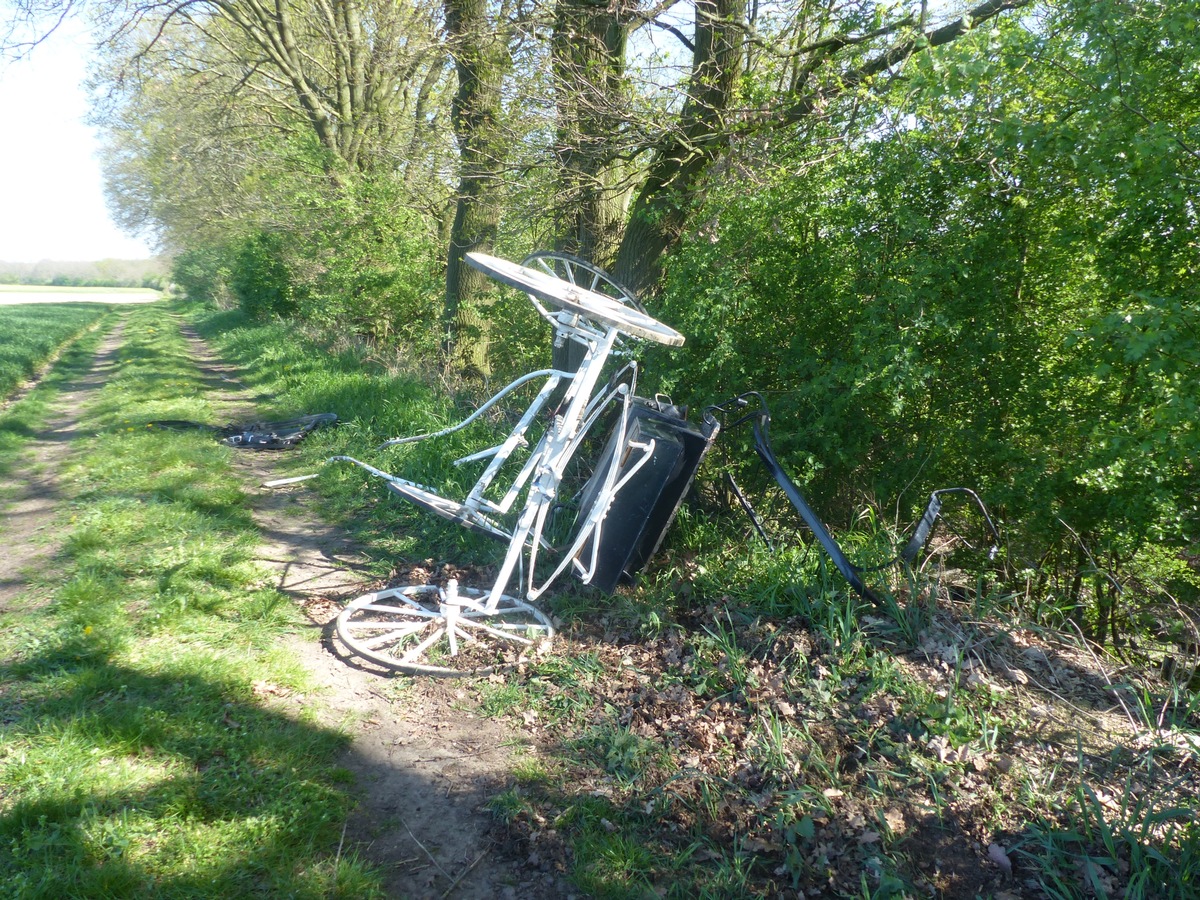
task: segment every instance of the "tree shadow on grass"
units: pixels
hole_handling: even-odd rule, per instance
[[[348,740],[337,731],[300,721],[293,701],[261,703],[246,685],[216,671],[202,675],[178,658],[145,672],[116,663],[101,638],[81,632],[0,668],[0,717],[4,734],[5,801],[0,812],[0,881],[9,897],[175,896],[327,896],[343,890],[371,894],[371,877],[331,857],[351,801],[335,763]]]
[[[34,649],[0,665],[0,896],[27,898],[130,896],[408,897],[423,900],[452,893],[461,900],[489,899],[509,885],[528,898],[560,897],[495,846],[483,805],[506,776],[462,772],[464,751],[440,744],[440,735],[407,735],[401,720],[353,745],[345,730],[325,727],[305,710],[306,698],[283,686],[247,680],[227,658],[208,664],[188,647],[145,668],[118,661],[123,637],[106,638],[101,625],[95,629],[63,627],[56,636],[16,635]],[[153,652],[154,634],[140,637],[145,649],[134,660]],[[371,717],[387,717],[387,706],[371,705]]]

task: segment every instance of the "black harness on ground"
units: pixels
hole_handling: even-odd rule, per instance
[[[148,427],[175,430],[200,430],[216,434],[220,442],[235,448],[261,450],[282,450],[294,447],[315,428],[337,423],[337,414],[325,413],[276,422],[261,422],[216,426],[184,420],[158,420],[147,423]]]

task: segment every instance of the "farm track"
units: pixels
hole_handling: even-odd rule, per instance
[[[505,847],[484,804],[507,784],[511,764],[523,741],[511,727],[473,711],[474,701],[456,682],[401,678],[360,665],[340,652],[333,639],[333,623],[343,600],[369,589],[371,580],[362,553],[343,530],[325,523],[302,488],[273,493],[259,486],[275,472],[272,454],[248,452],[235,457],[234,470],[251,500],[253,517],[261,532],[259,563],[274,575],[275,585],[304,611],[309,624],[288,641],[288,649],[306,667],[318,689],[313,696],[268,697],[265,701],[299,715],[311,706],[322,723],[343,729],[352,739],[339,764],[350,773],[359,804],[346,825],[340,853],[356,852],[380,870],[387,896],[410,898],[561,898],[574,893],[558,876],[527,865]],[[64,386],[22,459],[0,483],[4,514],[0,529],[9,562],[0,578],[0,608],[34,609],[50,602],[50,590],[39,586],[35,573],[49,564],[61,543],[54,528],[68,499],[57,475],[71,453],[82,409],[116,369],[124,333],[123,319],[105,338],[86,374]],[[207,398],[219,420],[254,420],[256,398],[181,319],[177,321],[204,380]]]
[[[0,538],[6,550],[6,564],[0,576],[0,611],[18,600],[27,607],[42,605],[49,600],[31,581],[37,570],[51,560],[59,544],[54,528],[62,502],[58,474],[70,451],[71,441],[77,437],[80,412],[90,396],[104,384],[115,368],[124,332],[124,320],[120,320],[104,339],[86,374],[63,386],[44,425],[34,437],[20,462],[0,482],[0,499],[3,503],[3,517],[0,521]],[[36,380],[22,388],[8,403],[16,403],[36,387]]]
[[[588,743],[532,705],[522,720],[484,718],[476,704],[494,685],[395,676],[343,654],[333,634],[333,621],[347,599],[374,587],[387,567],[322,517],[316,493],[303,486],[268,492],[260,484],[281,473],[282,454],[217,449],[208,460],[201,437],[189,465],[223,478],[227,456],[261,536],[257,562],[306,620],[272,642],[311,673],[310,688],[253,682],[254,702],[281,721],[337,727],[349,740],[334,769],[303,771],[290,790],[309,778],[347,784],[360,802],[345,825],[341,844],[300,848],[305,861],[352,854],[372,864],[386,896],[410,898],[568,898],[574,893],[560,875],[568,866],[588,878],[589,828],[633,848],[654,877],[642,894],[673,883],[676,896],[694,896],[752,852],[768,873],[750,890],[713,892],[722,896],[856,896],[889,831],[891,862],[931,896],[1041,897],[1039,845],[1066,833],[1074,853],[1140,853],[1147,834],[1137,818],[1151,812],[1165,821],[1194,815],[1198,752],[1194,729],[1140,726],[1131,709],[1136,698],[1088,647],[1015,622],[989,621],[951,605],[931,611],[911,649],[857,634],[877,673],[848,668],[828,633],[798,616],[775,619],[743,616],[729,596],[685,610],[679,625],[647,637],[641,619],[601,618],[567,635],[601,673],[571,696],[573,723],[588,722]],[[78,500],[73,440],[92,436],[80,423],[109,378],[120,377],[124,326],[118,321],[86,368],[76,352],[68,374],[41,389],[12,427],[40,412],[42,424],[0,486],[0,539],[7,544],[9,565],[0,580],[0,610],[37,617],[51,600],[56,558],[67,537],[66,514]],[[253,377],[222,363],[179,315],[159,322],[183,334],[210,413],[219,421],[260,421],[275,404],[246,385]],[[630,747],[675,747],[676,758],[638,774],[644,785],[619,796],[612,773],[636,772]],[[1072,837],[1087,797],[1116,830],[1117,852]],[[812,839],[783,848],[775,822],[798,808]],[[501,792],[522,804],[503,829],[496,825],[486,803]],[[790,792],[797,784],[825,799],[819,807],[797,806]],[[546,762],[562,767],[552,783],[535,777]],[[1163,849],[1188,859],[1191,836]],[[610,818],[570,819],[588,804]],[[790,894],[770,874],[803,880]],[[779,755],[760,755],[769,738]],[[608,734],[638,741],[601,743]],[[654,805],[669,789],[672,806]],[[194,395],[196,378],[179,380]],[[263,583],[247,575],[247,591]]]
[[[263,489],[261,483],[279,475],[273,453],[249,451],[236,455],[234,465],[251,500],[253,517],[262,534],[259,563],[276,575],[276,586],[303,610],[309,625],[289,643],[320,688],[320,717],[328,724],[343,727],[352,735],[352,744],[340,762],[353,775],[360,805],[346,826],[345,841],[382,870],[390,896],[409,898],[563,898],[573,892],[555,877],[529,868],[502,848],[484,804],[505,786],[520,737],[506,724],[479,715],[467,693],[454,682],[391,675],[347,657],[334,639],[334,621],[344,601],[375,587],[362,552],[344,531],[321,520],[314,497],[301,486],[282,491]],[[188,325],[180,326],[208,390],[208,399],[219,421],[261,421],[254,404],[263,401],[242,385],[236,370],[220,361]]]

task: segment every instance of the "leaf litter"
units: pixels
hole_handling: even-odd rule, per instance
[[[649,886],[675,882],[677,897],[713,884],[712,867],[742,872],[745,896],[858,896],[865,885],[899,896],[1046,896],[1041,872],[1026,844],[1013,854],[1031,824],[1070,831],[1079,812],[1070,797],[1086,784],[1114,822],[1133,800],[1154,796],[1171,774],[1170,803],[1194,802],[1200,779],[1195,747],[1188,738],[1150,732],[1125,715],[1113,684],[1090,652],[1053,636],[971,620],[944,604],[908,652],[864,639],[860,652],[848,656],[801,618],[773,621],[722,604],[680,618],[647,640],[639,622],[576,623],[546,665],[531,665],[515,676],[529,700],[520,722],[554,766],[553,775],[520,790],[523,807],[507,824],[517,839],[571,868],[588,829],[547,825],[570,820],[581,797],[603,797],[611,813],[603,819],[651,849],[655,861],[642,875]],[[1119,859],[1100,873],[1092,861],[1069,873],[1085,897],[1101,882],[1118,897],[1131,872]],[[579,660],[586,660],[586,691],[573,690]]]

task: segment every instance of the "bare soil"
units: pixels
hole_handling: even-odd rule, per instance
[[[116,356],[122,340],[125,325],[122,321],[105,338],[86,374],[63,388],[44,427],[36,434],[24,456],[6,477],[0,478],[0,500],[3,504],[3,517],[0,521],[0,538],[5,549],[5,566],[0,575],[0,609],[6,609],[20,597],[26,607],[46,602],[47,598],[38,594],[35,574],[53,556],[59,545],[55,524],[60,511],[59,471],[65,461],[71,441],[76,437],[80,410],[92,392],[103,386],[116,365]],[[30,383],[11,402],[28,393],[34,385]]]

